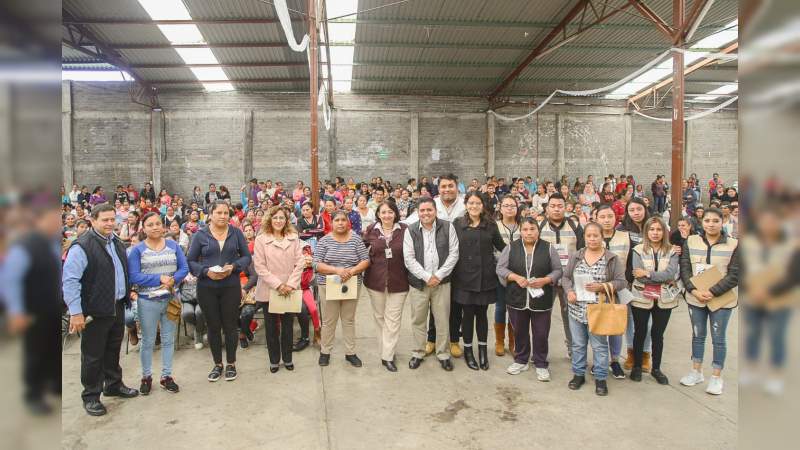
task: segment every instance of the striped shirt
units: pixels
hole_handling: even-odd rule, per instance
[[[129,256],[129,261],[137,257],[139,261],[139,268],[134,267],[131,272],[136,271],[144,275],[154,275],[159,277],[162,275],[172,276],[178,272],[178,257],[177,252],[181,251],[175,242],[167,240],[165,244],[164,248],[158,251],[153,250],[146,246],[144,242],[140,243],[133,247]],[[152,293],[160,289],[159,285],[153,286],[145,286],[139,283],[138,288],[138,292],[141,297],[150,298]]]
[[[606,281],[607,265],[604,257],[599,259],[594,265],[588,265],[585,259],[582,259],[576,266],[574,270],[575,275],[579,274],[590,275],[593,281],[601,283]],[[588,319],[586,313],[587,302],[578,301],[574,304],[568,302],[568,308],[569,316],[575,320],[584,324],[588,323]],[[597,298],[597,293],[595,293],[595,298]]]
[[[323,263],[331,266],[345,268],[354,266],[363,261],[368,260],[368,252],[361,238],[355,233],[351,233],[350,239],[345,242],[339,242],[335,240],[331,234],[324,236],[317,244],[313,259],[313,264]],[[318,274],[317,280],[319,285],[325,285],[325,281],[326,275]],[[362,275],[358,274],[358,284],[360,285],[362,281]]]

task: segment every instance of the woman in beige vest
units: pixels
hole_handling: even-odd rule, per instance
[[[648,332],[648,321],[652,318],[650,333],[652,341],[652,363],[651,374],[660,385],[668,384],[668,378],[660,370],[661,359],[663,350],[663,336],[673,308],[678,305],[678,290],[675,284],[679,270],[679,256],[672,250],[665,222],[659,217],[652,217],[645,223],[642,243],[633,248],[633,269],[634,281],[632,285],[633,299],[631,303],[631,309],[634,321],[634,365],[629,378],[637,382],[642,380],[642,368],[645,338]]]
[[[680,275],[686,289],[686,297],[693,329],[692,346],[693,367],[691,372],[680,380],[682,385],[693,386],[703,382],[702,366],[708,323],[710,321],[713,347],[712,375],[705,392],[714,395],[720,395],[723,390],[723,382],[720,375],[724,365],[727,347],[725,339],[727,327],[733,308],[737,306],[739,271],[739,262],[737,253],[738,241],[722,234],[722,212],[714,207],[704,211],[702,218],[702,225],[705,235],[692,235],[687,238],[680,257]],[[692,277],[715,266],[722,273],[723,278],[708,290],[697,289],[691,280]],[[732,300],[713,311],[708,306],[709,302],[724,295],[733,289]]]

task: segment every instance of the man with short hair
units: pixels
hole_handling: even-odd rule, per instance
[[[545,210],[546,218],[540,225],[540,238],[550,243],[558,253],[562,268],[566,267],[570,257],[578,250],[584,247],[583,229],[580,225],[565,217],[565,198],[559,193],[553,193],[548,199]],[[559,299],[561,313],[565,336],[565,342],[568,354],[572,356],[572,338],[569,325],[567,296],[559,280],[555,287],[555,292]]]
[[[70,315],[70,332],[81,332],[81,382],[84,388],[82,395],[85,410],[90,415],[99,417],[108,411],[100,401],[100,393],[108,397],[132,398],[140,393],[122,383],[122,369],[119,364],[120,348],[124,333],[125,308],[130,306],[129,294],[131,287],[128,275],[126,251],[124,245],[114,233],[115,211],[111,205],[99,204],[91,212],[92,230],[81,235],[70,248],[63,267],[62,284],[63,296]]]
[[[377,208],[380,204],[385,198],[385,189],[381,184],[373,189],[372,198],[368,202],[367,207],[371,209],[377,213]]]
[[[419,221],[411,224],[404,233],[403,256],[410,285],[409,296],[412,312],[412,324],[414,339],[414,349],[408,366],[412,369],[418,368],[427,353],[429,339],[425,329],[429,310],[438,330],[434,338],[436,355],[442,368],[447,371],[452,371],[453,367],[447,347],[450,333],[448,322],[452,305],[450,291],[449,277],[458,260],[458,240],[454,227],[447,221],[438,218],[436,205],[434,201],[428,198],[421,198],[417,209]]]
[[[210,205],[216,201],[218,200],[219,196],[216,189],[216,185],[214,183],[210,183],[208,192],[205,195],[205,203],[206,205]]]

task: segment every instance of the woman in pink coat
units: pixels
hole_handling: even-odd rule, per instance
[[[295,229],[289,221],[289,212],[280,205],[270,208],[262,223],[261,230],[255,241],[253,262],[258,278],[255,295],[255,301],[268,304],[271,295],[275,295],[275,290],[280,295],[287,295],[300,288],[301,275],[305,265],[305,261],[302,252],[302,244]],[[276,314],[265,312],[266,335],[270,364],[270,373],[278,372],[281,357],[287,370],[293,370],[292,355],[292,346],[293,342],[292,329],[294,313]],[[280,321],[280,336],[278,329],[278,321]]]

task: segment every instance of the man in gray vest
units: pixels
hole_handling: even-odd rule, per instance
[[[122,381],[122,369],[119,364],[120,348],[124,333],[124,307],[130,303],[129,295],[131,287],[128,277],[126,252],[123,243],[113,234],[116,213],[113,207],[106,203],[95,206],[91,211],[92,229],[80,236],[70,248],[63,268],[62,285],[64,299],[70,314],[70,332],[81,332],[81,381],[84,388],[82,397],[87,414],[98,417],[107,413],[106,408],[100,401],[101,392],[105,397],[131,398],[140,394],[137,390],[126,387]]]
[[[427,339],[426,327],[429,307],[431,309],[436,325],[436,350],[437,358],[444,370],[451,371],[453,367],[448,351],[450,304],[450,288],[449,277],[458,260],[458,240],[454,228],[450,222],[437,218],[436,204],[431,198],[422,198],[417,208],[419,221],[409,225],[404,234],[403,252],[404,261],[407,268],[410,287],[409,297],[412,311],[412,324],[414,339],[414,349],[408,366],[415,370],[423,361]]]

